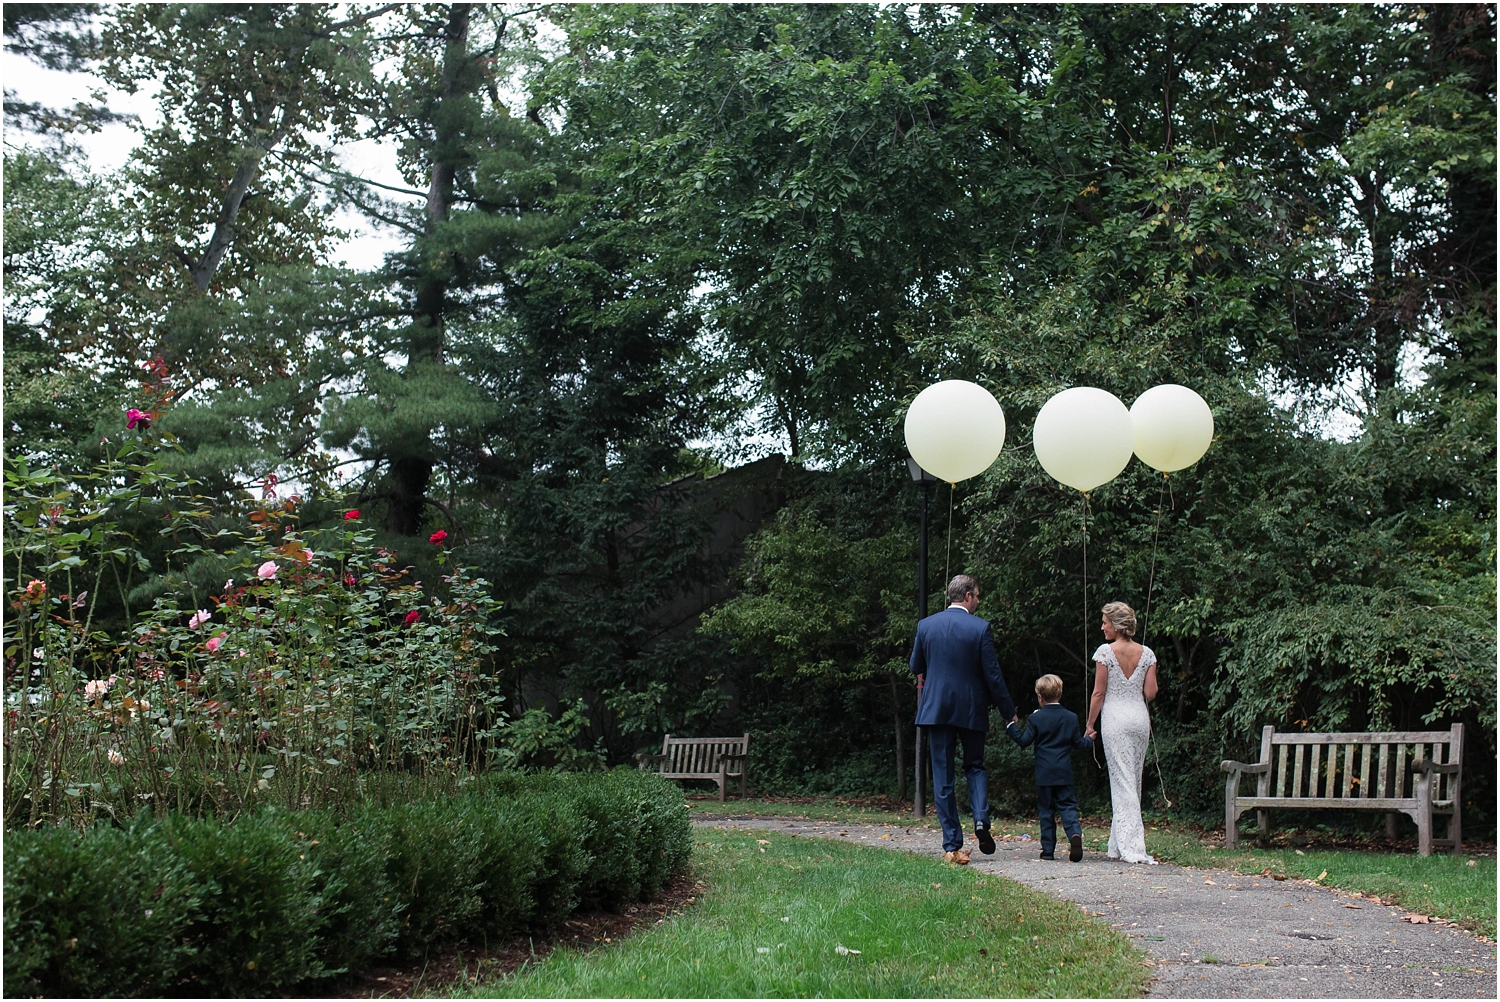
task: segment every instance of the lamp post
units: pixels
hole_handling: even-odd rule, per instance
[[[906,461],[912,480],[921,486],[919,554],[918,620],[927,617],[928,582],[927,561],[928,548],[927,521],[928,505],[931,489],[937,478],[923,469],[913,458],[908,457]],[[917,726],[915,748],[914,817],[925,817],[925,799],[926,791],[924,779],[925,758],[925,732],[921,726]],[[920,710],[925,678],[919,675],[917,689],[917,703]]]

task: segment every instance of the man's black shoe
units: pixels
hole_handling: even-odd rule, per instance
[[[975,832],[981,851],[985,854],[993,854],[996,850],[996,843],[992,836],[988,825],[981,827],[976,827]]]
[[[1069,858],[1071,862],[1080,862],[1083,856],[1083,849],[1081,835],[1073,835],[1070,839],[1070,847]]]
[[[1042,851],[1039,857],[1043,860],[1055,860],[1055,855],[1050,852]]]

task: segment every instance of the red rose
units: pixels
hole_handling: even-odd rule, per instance
[[[448,535],[445,530],[438,530],[429,536],[429,542],[435,545],[441,545],[446,539]]]
[[[352,587],[357,583],[355,578],[352,574],[344,577],[343,580],[343,584],[348,587]]]
[[[127,417],[126,428],[134,430],[138,425],[142,428],[150,428],[152,421],[152,415],[138,409],[132,408],[127,411]]]
[[[416,610],[412,610],[406,614],[404,621],[405,625],[410,625],[416,622],[420,619],[420,612]]]
[[[352,520],[358,520],[361,516],[361,512],[357,509],[351,509],[345,513],[343,517],[345,521]]]

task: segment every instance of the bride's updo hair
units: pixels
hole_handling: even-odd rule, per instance
[[[1137,627],[1136,615],[1131,607],[1122,602],[1112,602],[1103,607],[1102,612],[1117,632],[1127,637],[1133,637]]]

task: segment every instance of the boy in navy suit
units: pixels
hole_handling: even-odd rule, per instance
[[[1058,704],[1063,687],[1062,679],[1049,673],[1036,680],[1035,687],[1040,709],[1031,715],[1024,731],[1013,721],[1006,726],[1012,740],[1022,747],[1035,745],[1035,778],[1041,827],[1042,859],[1055,860],[1056,827],[1054,812],[1061,814],[1065,832],[1070,840],[1070,861],[1079,862],[1083,854],[1078,804],[1072,788],[1071,750],[1092,748],[1093,740],[1081,733],[1077,716]]]

